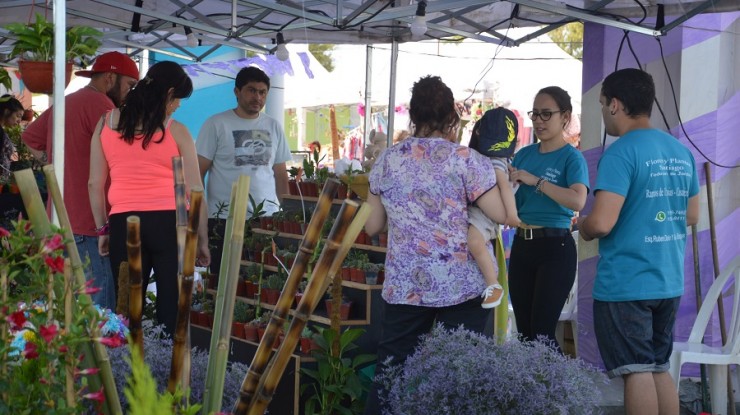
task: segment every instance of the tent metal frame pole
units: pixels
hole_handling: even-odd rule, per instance
[[[367,144],[369,135],[372,125],[372,71],[373,49],[372,45],[366,45],[366,51],[365,86],[364,101],[365,109],[363,139],[364,148]]]
[[[65,133],[64,126],[66,117],[64,101],[65,99],[64,90],[66,86],[66,6],[65,1],[53,0],[54,40],[54,48],[55,52],[53,70],[53,115],[54,113],[53,122],[52,159],[54,162],[54,170],[57,177],[62,178],[59,181],[59,191],[64,195]],[[52,209],[52,222],[59,226],[59,219],[55,209]]]
[[[391,44],[390,80],[389,87],[389,97],[388,112],[387,129],[386,134],[389,148],[392,144],[394,132],[395,106],[396,83],[397,79],[397,66],[399,47],[398,41],[394,39]]]

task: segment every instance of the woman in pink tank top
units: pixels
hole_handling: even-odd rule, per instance
[[[113,274],[117,282],[120,263],[127,260],[126,234],[128,217],[134,215],[140,218],[142,272],[143,284],[147,287],[152,270],[156,276],[156,319],[170,334],[174,333],[178,299],[178,260],[176,234],[174,180],[172,157],[182,156],[187,189],[202,187],[193,139],[186,127],[170,118],[180,104],[180,100],[190,96],[193,89],[192,82],[178,63],[164,60],[152,66],[145,77],[129,93],[121,109],[111,111],[100,121],[92,138],[89,186],[90,201],[96,225],[100,233],[99,248],[101,256],[109,255]],[[199,231],[198,254],[200,265],[208,265],[210,258],[207,242],[207,206],[202,206]],[[106,183],[110,177],[110,186],[106,193]],[[111,205],[110,211],[106,211],[106,201]]]

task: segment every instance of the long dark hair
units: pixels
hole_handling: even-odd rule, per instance
[[[7,118],[12,114],[16,112],[24,110],[22,103],[17,99],[11,95],[5,93],[0,99],[0,129]]]
[[[459,124],[460,120],[455,108],[454,98],[452,92],[448,86],[442,82],[441,78],[437,76],[425,76],[415,82],[411,90],[412,94],[409,109],[409,117],[414,126],[414,130],[412,134],[417,137],[422,132],[427,134],[437,130],[446,135],[450,132]]]
[[[156,132],[165,130],[164,123],[167,115],[166,110],[170,99],[189,97],[192,93],[193,89],[192,81],[179,64],[171,61],[162,61],[152,66],[143,79],[139,81],[126,97],[120,115],[118,127],[123,140],[130,144],[134,143],[136,135],[143,135],[142,147],[146,149]],[[163,137],[154,143],[162,142]],[[172,97],[168,94],[172,88]]]

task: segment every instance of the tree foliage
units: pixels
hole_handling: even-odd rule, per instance
[[[328,72],[332,72],[334,68],[333,60],[331,54],[335,47],[335,45],[331,44],[309,44],[308,47],[309,50],[314,56],[317,60]]]
[[[577,59],[582,60],[583,54],[583,32],[584,28],[582,22],[573,22],[559,27],[549,32],[548,34],[553,41],[562,49],[567,53]]]

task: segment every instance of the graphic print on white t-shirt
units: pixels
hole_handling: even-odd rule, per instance
[[[234,162],[236,166],[243,166],[247,165],[254,166],[267,166],[270,162],[272,142],[269,132],[264,130],[235,130],[233,133],[235,153],[234,154],[235,158]]]

